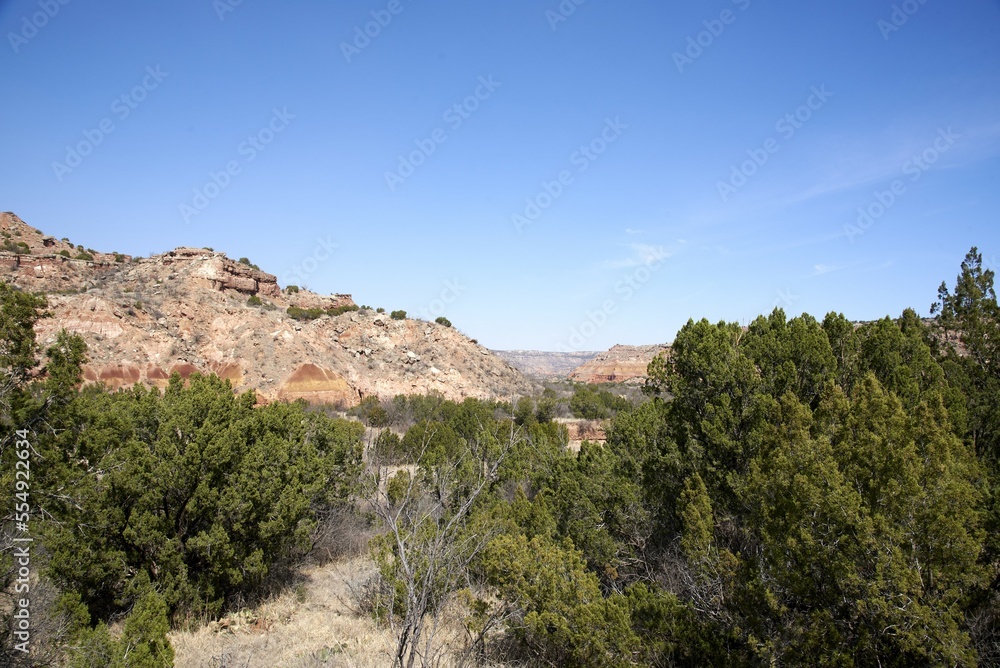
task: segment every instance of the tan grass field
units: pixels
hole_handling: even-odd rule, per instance
[[[375,572],[375,565],[369,556],[353,556],[318,566],[306,566],[300,571],[303,581],[255,608],[240,611],[192,631],[172,631],[168,637],[175,651],[175,667],[180,668],[383,668],[393,665],[394,639],[390,629],[380,627],[367,615],[357,610],[356,593]],[[444,619],[435,636],[435,645],[443,649],[426,664],[442,668],[479,665],[459,658],[466,644],[466,633],[460,621],[465,611],[453,605],[442,615]]]
[[[365,668],[391,665],[392,638],[388,630],[378,628],[371,618],[355,610],[352,589],[361,585],[374,571],[374,565],[368,557],[354,558],[303,570],[304,582],[254,609],[233,614],[192,632],[173,631],[169,637],[175,651],[175,665],[179,668],[314,668],[337,666]]]

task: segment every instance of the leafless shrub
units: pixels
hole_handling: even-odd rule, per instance
[[[500,433],[501,427],[482,443],[469,441],[464,452],[455,459],[439,463],[428,471],[396,467],[395,473],[387,466],[370,466],[364,487],[364,497],[377,517],[383,532],[375,549],[382,577],[369,581],[362,604],[374,608],[377,617],[385,621],[396,639],[392,662],[401,668],[437,666],[453,655],[446,639],[454,634],[454,625],[449,613],[456,604],[456,593],[469,587],[469,565],[492,538],[490,526],[467,532],[466,522],[480,494],[496,481],[500,465],[524,436],[510,425],[510,434]],[[422,461],[432,436],[429,431],[417,460]],[[474,463],[461,473],[462,463]]]
[[[314,563],[321,564],[344,558],[359,556],[367,551],[369,541],[375,533],[368,518],[364,517],[355,506],[341,505],[320,512],[318,524],[313,536],[309,560]]]
[[[60,593],[56,586],[44,578],[32,578],[30,594],[31,626],[30,651],[28,655],[16,650],[11,645],[14,641],[8,625],[0,644],[0,666],[15,668],[45,668],[59,665],[62,658],[62,650],[67,640],[70,628],[68,615],[60,609],[57,604]],[[5,600],[4,607],[9,607]]]
[[[976,651],[980,666],[995,666],[1000,665],[1000,596],[995,589],[983,595],[985,600],[967,614],[967,622],[973,646]]]
[[[250,668],[252,656],[247,658],[245,662],[238,661],[229,654],[224,652],[220,655],[211,657],[208,665],[212,668]]]

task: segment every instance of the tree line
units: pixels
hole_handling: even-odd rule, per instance
[[[643,399],[630,402],[607,391],[579,390],[570,399],[572,413],[605,420],[607,440],[570,452],[552,393],[513,402],[412,397],[364,401],[349,420],[297,403],[255,407],[253,394],[234,395],[229,384],[214,377],[173,378],[166,390],[80,388],[83,341],[65,332],[40,356],[32,325],[45,314],[44,299],[0,284],[0,403],[3,517],[0,622],[14,627],[14,433],[27,428],[32,443],[31,526],[38,570],[31,584],[41,595],[34,632],[54,650],[20,657],[7,633],[0,650],[10,665],[163,666],[173,663],[167,630],[204,621],[263,596],[310,552],[324,517],[338,508],[362,517],[376,532],[369,549],[378,571],[357,595],[359,606],[396,639],[389,660],[399,666],[458,665],[603,666],[846,666],[995,665],[1000,663],[1000,446],[1000,317],[991,272],[973,247],[952,287],[943,282],[927,320],[910,308],[898,317],[858,324],[837,313],[788,317],[780,308],[748,325],[690,320],[677,334],[669,354],[651,362]]]

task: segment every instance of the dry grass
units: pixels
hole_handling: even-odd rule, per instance
[[[328,564],[304,566],[300,572],[303,581],[255,608],[234,613],[193,631],[173,631],[168,635],[175,652],[175,667],[180,668],[383,668],[393,665],[394,639],[390,629],[378,627],[371,618],[357,609],[357,595],[377,570],[369,556],[352,556]],[[435,646],[443,648],[429,664],[439,668],[456,668],[477,665],[461,656],[468,641],[461,619],[467,611],[454,602],[442,615],[436,633]]]
[[[303,569],[304,582],[254,609],[233,615],[192,632],[171,632],[170,640],[175,650],[175,665],[179,668],[300,668],[343,667],[372,668],[391,665],[390,653],[392,638],[388,631],[377,627],[371,619],[355,611],[352,590],[358,587],[374,573],[374,564],[367,557],[355,557],[341,562]]]

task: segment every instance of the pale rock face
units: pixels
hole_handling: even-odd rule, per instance
[[[283,293],[274,276],[231,260],[222,253],[200,249],[181,248],[145,259],[94,252],[94,261],[66,259],[58,251],[79,252],[73,245],[51,239],[8,213],[0,215],[0,231],[28,245],[31,254],[0,252],[0,279],[28,290],[48,291],[50,318],[43,319],[35,326],[40,346],[48,347],[62,328],[81,335],[89,346],[85,382],[101,382],[112,389],[136,384],[165,388],[171,374],[214,373],[231,382],[237,391],[255,390],[259,401],[292,400],[353,405],[366,396],[390,397],[399,394],[439,392],[447,398],[511,398],[538,390],[520,372],[452,328],[414,320],[395,321],[370,311],[357,311],[300,322],[288,316],[287,307],[326,308],[355,305],[350,295],[319,295],[304,289],[290,295]],[[251,296],[262,300],[259,306],[247,302]],[[37,265],[50,268],[38,275]]]
[[[572,418],[568,419],[558,418],[555,420],[566,427],[568,440],[568,448],[575,452],[579,452],[584,441],[590,441],[596,443],[606,443],[606,432],[604,423],[600,420],[589,420]]]
[[[659,354],[669,354],[669,345],[659,345],[636,346],[616,345],[609,350],[599,354],[591,360],[576,368],[568,377],[572,380],[595,384],[608,382],[641,384],[646,380],[648,364]]]
[[[565,378],[579,366],[591,360],[600,353],[595,351],[567,352],[556,352],[521,350],[494,350],[493,352],[510,363],[514,367],[531,376],[542,378]]]

